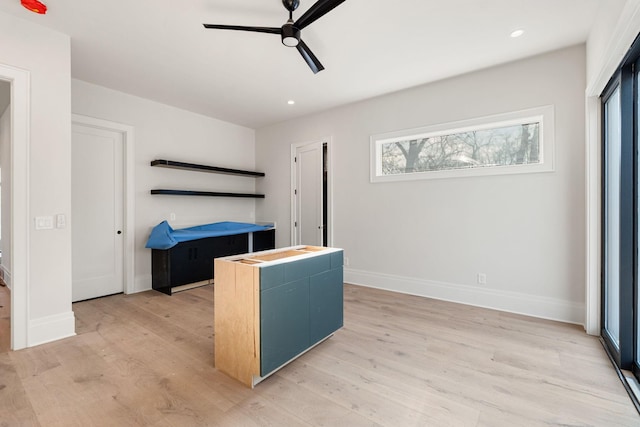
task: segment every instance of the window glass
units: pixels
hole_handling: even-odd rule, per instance
[[[611,338],[614,345],[619,349],[619,322],[620,316],[619,309],[620,305],[619,290],[620,255],[620,181],[621,141],[620,86],[618,86],[606,101],[604,107],[605,123],[605,213],[605,266],[605,327]]]
[[[488,175],[553,171],[554,106],[547,106],[526,110],[419,128],[391,132],[371,136],[371,182],[378,182]]]
[[[384,143],[381,147],[382,153],[382,171],[384,175],[454,169],[539,163],[539,134],[540,122],[524,124],[463,132]]]

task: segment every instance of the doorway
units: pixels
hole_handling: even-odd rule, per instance
[[[9,140],[10,159],[6,159],[5,176],[10,177],[10,182],[4,182],[4,196],[10,200],[9,206],[5,208],[4,218],[6,226],[4,231],[5,237],[3,244],[5,251],[11,255],[5,254],[5,280],[10,287],[10,309],[11,350],[18,350],[28,346],[28,314],[29,262],[29,203],[28,178],[29,164],[28,160],[29,146],[29,87],[30,75],[28,71],[0,64],[0,79],[10,85],[10,116],[9,120],[10,134]]]
[[[332,207],[331,180],[330,141],[328,138],[317,142],[297,144],[292,145],[292,244],[297,245],[330,246],[332,242],[332,222],[331,217]]]

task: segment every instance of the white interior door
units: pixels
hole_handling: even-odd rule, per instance
[[[72,271],[73,278],[72,293],[73,302],[122,292],[124,291],[123,268],[123,136],[121,132],[96,128],[74,123],[72,138]]]
[[[296,213],[295,224],[295,244],[313,245],[322,246],[323,226],[323,144],[319,142],[302,146],[296,148],[295,161],[296,180],[295,185],[295,209]]]

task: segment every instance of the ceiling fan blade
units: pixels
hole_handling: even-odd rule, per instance
[[[308,47],[301,39],[296,47],[299,52],[303,58],[315,74],[323,70],[324,70],[324,66],[320,62],[318,59]]]
[[[346,0],[318,0],[315,4],[310,7],[294,24],[295,28],[302,29],[309,25],[326,14],[345,1]]]
[[[214,29],[235,30],[244,31],[265,33],[276,34],[281,34],[281,28],[277,27],[261,27],[243,26],[229,25],[207,24],[203,24],[204,27],[208,29]]]

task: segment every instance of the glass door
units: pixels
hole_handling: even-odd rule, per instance
[[[620,84],[619,80],[614,82],[609,91],[603,96],[604,142],[603,182],[604,186],[603,209],[604,226],[603,253],[604,257],[603,268],[603,304],[604,322],[603,335],[612,353],[619,354],[620,346],[620,279],[619,274],[620,256],[620,179],[621,143]]]
[[[637,176],[637,135],[639,111],[638,104],[638,79],[640,43],[635,43],[633,48],[602,94],[603,143],[602,246],[602,339],[610,355],[619,369],[630,370],[640,359],[640,327],[638,319],[639,308],[637,292],[637,276],[638,244],[637,233],[638,215],[636,202],[638,193]]]
[[[634,290],[635,295],[634,302],[634,324],[635,326],[633,335],[635,344],[632,370],[636,378],[640,381],[640,283],[639,279],[640,271],[640,258],[639,254],[640,250],[638,242],[640,242],[640,227],[638,227],[640,216],[640,207],[638,203],[640,199],[640,174],[638,170],[640,163],[640,150],[638,150],[640,138],[640,58],[635,63],[633,79],[634,81],[634,102],[635,112],[634,117],[636,149],[635,154],[635,163],[634,167],[635,177],[634,181],[636,185],[634,213],[635,221],[635,231],[634,235],[635,239],[634,246],[635,261]]]

